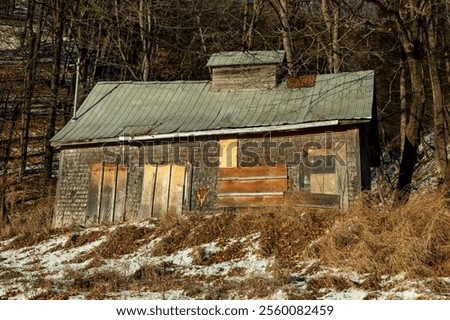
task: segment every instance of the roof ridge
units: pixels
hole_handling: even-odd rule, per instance
[[[201,84],[210,82],[212,80],[181,80],[161,81],[136,81],[130,80],[132,81],[100,81],[96,83],[96,85],[115,84],[113,85],[124,84],[133,84],[137,85],[156,84],[169,84],[174,83],[172,84],[183,83],[201,83]]]

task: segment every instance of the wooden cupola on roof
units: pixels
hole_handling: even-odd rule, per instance
[[[207,64],[211,71],[212,85],[212,89],[217,90],[240,90],[271,89],[275,87],[279,84],[282,73],[281,67],[284,61],[285,51],[250,51],[242,52],[234,51],[228,52],[216,53],[212,55]]]

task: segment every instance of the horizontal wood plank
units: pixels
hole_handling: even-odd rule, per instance
[[[287,191],[287,179],[267,179],[263,180],[244,180],[218,181],[218,193],[235,192],[262,192]]]
[[[271,167],[267,166],[259,166],[255,167],[250,167],[228,168],[219,168],[219,178],[236,177],[262,177],[279,176],[283,176],[287,177],[287,168],[284,166]]]
[[[218,181],[243,181],[254,180],[252,181],[261,180],[280,179],[286,179],[288,178],[284,175],[279,175],[281,176],[259,176],[239,177],[218,177]]]
[[[340,195],[330,194],[313,193],[301,192],[287,192],[285,195],[289,198],[289,202],[290,202],[295,206],[302,206],[309,207],[307,206],[320,207],[331,207],[340,206]]]
[[[308,156],[321,156],[334,155],[336,154],[335,150],[331,149],[323,148],[319,149],[312,148],[308,149]]]
[[[248,207],[257,207],[276,206],[280,206],[284,203],[284,199],[283,195],[276,195],[274,196],[253,196],[231,197],[218,197],[218,201],[217,204],[219,208],[227,208]]]
[[[271,191],[267,192],[232,192],[222,193],[218,193],[217,197],[242,197],[247,196],[252,197],[252,196],[256,197],[261,196],[273,196],[284,195],[284,192],[282,191],[277,191],[269,192]]]

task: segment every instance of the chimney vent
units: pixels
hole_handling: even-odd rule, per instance
[[[284,61],[285,51],[255,51],[239,52],[235,51],[233,52],[225,52],[213,54],[209,60],[207,66],[211,69],[212,87],[215,90],[240,90],[271,89],[277,86],[281,77],[281,67]]]

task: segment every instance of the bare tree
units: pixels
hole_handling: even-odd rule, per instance
[[[288,73],[293,75],[293,67],[294,57],[293,46],[291,36],[291,27],[289,21],[289,0],[270,0],[270,3],[274,9],[276,13],[280,23],[280,30],[282,38],[283,44],[284,49],[286,53],[286,58]]]
[[[51,178],[54,150],[51,145],[50,140],[55,134],[56,117],[59,104],[59,92],[61,68],[61,61],[63,41],[64,21],[65,0],[50,0],[50,2],[52,13],[51,25],[53,26],[52,56],[51,77],[51,99],[48,114],[45,141],[45,145],[43,169],[43,179],[45,183]]]
[[[263,6],[262,5],[262,0],[255,0],[251,1],[251,9],[250,6],[250,0],[243,0],[243,21],[242,40],[243,50],[251,50],[253,43],[253,38],[255,30],[256,25],[261,15]]]
[[[26,68],[24,105],[23,109],[22,124],[21,147],[21,161],[19,174],[21,178],[24,176],[26,168],[28,155],[29,133],[31,118],[31,110],[36,77],[36,73],[39,55],[38,57],[41,42],[42,30],[42,26],[44,15],[44,8],[42,3],[39,3],[35,0],[28,0],[27,7],[27,14],[25,22],[25,30],[23,40],[26,49]]]
[[[442,82],[439,73],[439,68],[438,37],[438,33],[436,32],[437,18],[438,15],[436,11],[442,8],[437,1],[427,1],[424,8],[424,13],[426,21],[425,29],[428,61],[428,67],[430,76],[433,102],[433,108],[434,124],[436,161],[439,174],[442,179],[450,179],[450,176],[446,176],[449,163],[449,155],[447,151],[447,147],[450,143],[450,133],[446,127],[446,118],[445,109],[446,109],[444,99],[442,88]],[[443,43],[446,40],[441,39]]]
[[[321,8],[327,30],[330,45],[331,49],[328,52],[328,58],[329,68],[332,73],[338,73],[341,68],[340,41],[340,6],[335,4],[330,0],[321,0]]]

